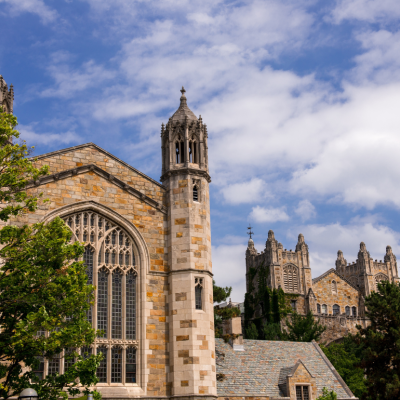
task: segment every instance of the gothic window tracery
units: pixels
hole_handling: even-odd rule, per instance
[[[97,375],[102,383],[126,383],[129,375],[130,383],[136,382],[136,365],[132,367],[132,362],[136,362],[136,349],[138,345],[136,327],[137,270],[135,253],[136,249],[134,241],[124,229],[112,221],[93,211],[86,211],[72,214],[63,218],[73,233],[73,241],[84,242],[85,250],[82,258],[87,267],[88,283],[96,286],[97,290],[95,302],[88,314],[88,320],[92,322],[94,327],[103,331],[103,335],[95,340],[95,353],[103,352],[104,357],[97,371]],[[130,363],[126,362],[128,354],[130,355]],[[92,320],[96,314],[96,321]],[[93,310],[97,311],[93,314]]]
[[[295,265],[289,264],[290,265],[285,265],[283,268],[283,275],[285,291],[296,292],[299,290],[299,278],[298,269]]]

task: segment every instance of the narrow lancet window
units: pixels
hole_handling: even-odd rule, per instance
[[[111,371],[111,382],[114,383],[118,383],[122,382],[122,348],[117,346],[112,348],[112,352]]]
[[[195,304],[196,310],[201,310],[203,309],[202,305],[202,295],[203,283],[203,279],[201,278],[195,278]]]
[[[128,347],[126,351],[126,383],[136,383],[136,349],[132,347]]]
[[[107,382],[107,347],[103,346],[97,348],[97,354],[103,353],[103,358],[100,363],[99,367],[97,369],[96,374],[99,380],[99,382],[103,383]]]
[[[136,280],[136,276],[131,270],[126,277],[126,339],[131,340],[136,338]]]
[[[98,274],[98,291],[97,324],[97,328],[104,331],[102,337],[105,338],[107,337],[108,307],[108,275],[105,269],[101,269]]]
[[[193,188],[193,201],[199,202],[198,201],[198,189],[196,185]]]
[[[120,271],[116,270],[113,274],[112,279],[112,339],[122,339],[122,275]]]

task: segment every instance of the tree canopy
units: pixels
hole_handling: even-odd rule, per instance
[[[393,400],[400,399],[400,284],[383,281],[378,284],[378,290],[372,293],[365,299],[366,311],[366,316],[371,322],[369,326],[365,328],[359,327],[359,332],[354,340],[363,348],[362,355],[359,365],[365,372],[367,390],[363,397],[366,400],[374,399],[379,400]]]
[[[313,315],[310,310],[305,316],[299,314],[295,312],[291,314],[290,318],[286,319],[287,331],[283,331],[283,338],[289,341],[306,342],[310,342],[313,340],[318,341],[321,337],[322,333],[326,330],[326,327],[320,324],[315,320]]]
[[[94,294],[94,287],[88,284],[88,278],[85,265],[76,259],[82,256],[84,250],[80,242],[70,243],[72,232],[59,217],[47,224],[39,223],[30,226],[13,224],[15,217],[37,210],[39,198],[29,194],[25,189],[27,183],[47,173],[48,167],[37,169],[27,157],[29,150],[25,143],[15,145],[12,141],[20,136],[15,129],[17,122],[16,117],[0,111],[0,220],[6,222],[0,230],[0,397],[4,399],[17,395],[26,387],[32,387],[36,389],[41,399],[55,400],[68,395],[79,395],[78,380],[87,394],[90,386],[97,383],[96,371],[101,359],[102,355],[86,357],[79,356],[74,350],[83,346],[88,346],[94,341],[96,333],[87,317]],[[57,374],[38,380],[34,370],[39,367],[41,358],[57,357],[65,348],[69,351],[71,359],[70,365],[62,375]],[[99,394],[95,392],[97,399]]]

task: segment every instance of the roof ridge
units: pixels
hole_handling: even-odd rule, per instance
[[[347,283],[352,287],[358,291],[360,291],[361,290],[357,287],[351,282],[346,278],[337,272],[337,270],[333,268],[330,269],[321,275],[311,280],[313,284],[318,282],[329,274],[333,272],[334,273],[343,280]]]
[[[36,156],[29,157],[29,160],[41,159],[57,154],[61,154],[78,149],[92,146],[101,152],[112,158],[143,177],[151,181],[155,184],[164,189],[165,189],[163,185],[147,175],[133,167],[119,158],[105,150],[99,146],[92,142],[87,143],[83,144],[50,152],[46,153]]]

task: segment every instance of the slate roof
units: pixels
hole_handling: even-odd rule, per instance
[[[189,121],[196,121],[198,120],[194,113],[190,110],[187,104],[187,100],[185,94],[185,90],[182,86],[182,95],[180,99],[180,105],[178,109],[173,115],[171,118],[172,121],[185,121],[186,116],[187,117]]]
[[[227,396],[257,396],[286,397],[285,377],[292,371],[299,359],[315,379],[319,397],[322,393],[323,387],[336,392],[339,399],[354,399],[354,396],[315,342],[289,342],[254,340],[243,340],[245,351],[234,351],[229,343],[225,343],[223,339],[216,339],[216,374],[223,374],[222,380],[217,380],[217,391],[218,397]]]

